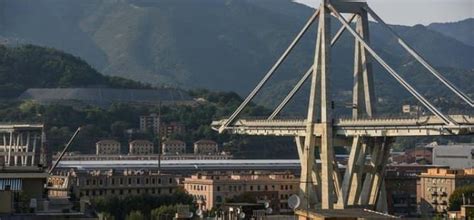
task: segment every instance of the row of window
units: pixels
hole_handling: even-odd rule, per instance
[[[121,178],[115,177],[116,178],[112,177],[113,178],[109,178],[109,182],[103,179],[96,180],[95,178],[93,179],[86,179],[85,182],[86,185],[103,185],[108,182],[110,186],[111,185],[117,185],[115,184],[123,185],[125,184],[130,185],[135,184],[139,185],[140,184],[144,184],[146,185],[151,183],[152,184],[162,184],[162,178],[144,178],[144,182],[143,180],[142,182],[143,178],[123,177]],[[173,178],[168,178],[168,183],[171,184],[173,183]]]
[[[80,196],[95,196],[116,195],[122,195],[139,194],[143,193],[148,194],[161,194],[167,191],[169,194],[173,193],[173,189],[169,188],[168,190],[164,191],[160,188],[156,189],[155,188],[151,189],[128,189],[126,190],[122,189],[114,190],[116,189],[108,190],[83,190],[80,192]]]
[[[274,191],[278,189],[278,186],[272,185],[251,185],[247,187],[246,186],[238,185],[230,185],[226,186],[216,186],[216,191],[226,190],[230,192],[236,192],[244,190],[245,191],[249,190],[252,191],[256,190],[257,191],[266,191],[270,190]],[[204,185],[191,184],[190,187],[191,190],[200,191],[206,191],[208,186]],[[293,185],[280,185],[280,190],[293,190]]]

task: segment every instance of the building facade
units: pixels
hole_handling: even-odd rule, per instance
[[[194,153],[197,154],[217,154],[218,152],[218,146],[217,142],[210,140],[200,140],[195,142],[194,143]]]
[[[160,126],[159,133],[162,140],[166,140],[170,138],[173,135],[180,135],[184,134],[185,130],[185,126],[183,123],[177,122],[172,122],[166,123],[162,122],[164,123],[160,123]]]
[[[451,169],[455,169],[474,168],[474,144],[457,144],[455,145],[438,145],[433,147],[433,164],[449,166]]]
[[[412,149],[408,149],[403,152],[393,152],[391,156],[391,162],[399,164],[414,164],[412,163],[421,164],[433,164],[432,148],[422,147],[417,147]]]
[[[432,168],[420,174],[420,187],[417,194],[417,200],[419,204],[421,213],[425,214],[442,213],[447,211],[449,197],[457,187],[474,184],[474,168],[464,169],[460,169]]]
[[[186,143],[182,141],[178,140],[167,140],[169,141],[164,141],[162,144],[162,153],[163,155],[172,154],[170,155],[185,154],[186,152]]]
[[[398,216],[413,217],[418,215],[417,191],[419,190],[419,175],[431,168],[450,168],[445,166],[424,165],[412,164],[392,164],[387,166],[385,177],[384,176],[387,195],[387,207],[389,213]]]
[[[153,143],[147,140],[134,140],[129,143],[129,155],[149,155],[153,154],[154,150],[154,146]]]
[[[159,134],[160,130],[160,117],[157,115],[159,114],[149,114],[151,115],[140,116],[140,130],[143,132],[150,131],[154,134],[156,135]]]
[[[184,187],[186,191],[194,197],[201,209],[206,210],[221,206],[227,200],[244,193],[251,193],[259,201],[266,201],[270,202],[271,206],[276,213],[282,213],[291,211],[287,203],[288,198],[293,194],[297,194],[299,190],[299,178],[290,172],[241,172],[239,173],[210,173],[196,174],[184,180]]]
[[[49,196],[64,196],[73,192],[76,198],[82,198],[86,197],[90,199],[105,196],[113,196],[124,197],[132,195],[139,195],[143,194],[152,195],[160,195],[171,194],[178,189],[178,179],[173,175],[163,174],[153,170],[128,169],[120,170],[98,170],[72,170],[66,175],[58,176],[51,176],[48,182]]]
[[[96,143],[96,154],[99,155],[119,155],[121,146],[120,142],[119,142],[115,140],[101,140]]]

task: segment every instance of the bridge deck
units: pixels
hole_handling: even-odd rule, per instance
[[[335,121],[334,126],[336,135],[349,137],[358,135],[375,137],[386,136],[434,136],[474,134],[474,116],[470,115],[450,115],[451,118],[456,121],[458,125],[452,126],[445,125],[442,120],[434,116],[428,116],[416,118],[404,119],[340,119]],[[306,120],[302,119],[286,120],[247,120],[243,119],[237,121],[231,126],[225,129],[230,133],[252,135],[283,136],[304,136],[306,131]],[[212,128],[216,130],[226,121],[226,119],[212,122]],[[315,122],[315,136],[321,136],[321,125]]]

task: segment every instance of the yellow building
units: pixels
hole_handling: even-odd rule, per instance
[[[153,154],[153,147],[154,147],[153,143],[147,140],[134,140],[129,143],[129,155],[149,155]]]
[[[209,140],[200,140],[195,142],[194,143],[194,153],[197,154],[217,154],[218,150],[218,145],[215,141]]]
[[[120,154],[120,149],[121,145],[120,142],[119,142],[115,140],[101,140],[96,143],[96,154],[99,155],[115,155]]]
[[[474,184],[474,168],[472,168],[457,170],[442,168],[430,168],[425,172],[420,174],[419,190],[417,190],[417,199],[420,206],[420,211],[424,214],[428,214],[439,213],[447,211],[449,198],[450,196],[457,187]]]
[[[186,146],[185,142],[178,140],[167,140],[169,141],[164,141],[162,144],[162,154],[166,155],[167,154],[185,154],[186,152]]]
[[[123,170],[92,170],[84,171],[74,170],[65,175],[59,176],[51,176],[48,181],[48,188],[50,197],[69,197],[68,193],[73,192],[77,198],[83,198],[85,197],[90,199],[103,196],[115,196],[124,197],[130,195],[139,195],[143,194],[154,195],[160,195],[171,194],[176,191],[178,187],[178,183],[177,179],[174,175],[164,174],[149,170],[131,169]]]
[[[298,194],[298,189],[299,179],[289,172],[244,172],[240,173],[212,173],[196,174],[184,180],[184,189],[195,198],[199,206],[204,210],[209,210],[222,204],[228,199],[246,192],[251,192],[258,201],[265,201],[269,202],[275,212],[287,212],[291,211],[288,206],[287,199],[293,194]]]

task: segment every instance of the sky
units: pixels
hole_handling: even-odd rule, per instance
[[[420,24],[427,25],[436,22],[452,22],[474,17],[474,0],[367,0],[367,2],[372,9],[387,23],[392,24],[410,25]],[[306,4],[310,6],[315,7],[319,5],[321,1],[319,0],[294,0],[294,1]]]

